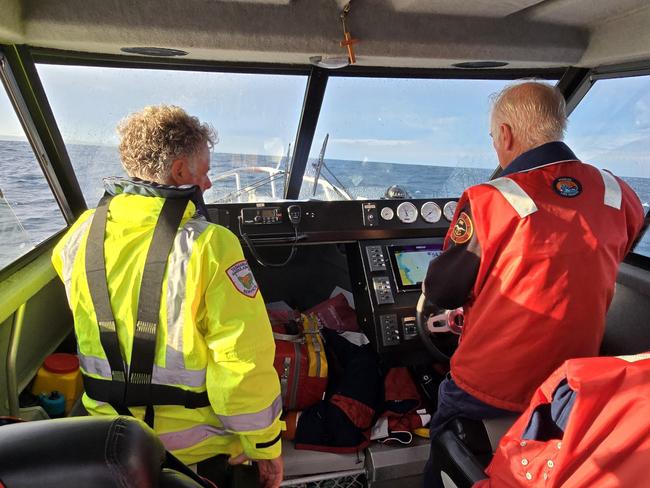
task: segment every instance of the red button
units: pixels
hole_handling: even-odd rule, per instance
[[[76,371],[79,367],[79,361],[76,355],[64,353],[56,353],[47,357],[44,362],[45,369],[56,374],[64,374]]]

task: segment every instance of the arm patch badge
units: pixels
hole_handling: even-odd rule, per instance
[[[463,244],[469,241],[472,236],[474,231],[473,227],[473,223],[471,219],[467,213],[461,212],[455,224],[452,232],[450,237],[453,242],[457,244]]]
[[[240,293],[251,298],[255,297],[258,291],[258,286],[246,260],[242,260],[234,264],[227,269],[226,272],[231,282]]]
[[[553,181],[553,188],[555,192],[559,195],[563,197],[572,198],[578,196],[582,191],[582,187],[579,181],[574,178],[570,177],[559,177]]]

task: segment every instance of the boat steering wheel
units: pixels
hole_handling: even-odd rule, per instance
[[[417,303],[416,310],[416,325],[418,334],[420,339],[431,356],[435,361],[448,364],[451,356],[455,350],[458,344],[458,335],[451,332],[440,333],[440,332],[433,333],[428,330],[427,323],[428,319],[439,309],[429,302],[424,294],[421,294]]]

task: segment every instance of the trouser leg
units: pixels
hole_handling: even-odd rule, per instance
[[[219,455],[203,461],[197,464],[197,473],[198,475],[208,479],[216,484],[218,488],[230,488],[230,474],[228,462],[228,456],[224,455]]]
[[[232,466],[228,464],[228,456],[224,455],[219,455],[201,462],[197,464],[197,474],[214,482],[218,488],[259,488],[259,474],[256,465],[242,465]]]
[[[425,467],[424,488],[444,488],[440,474],[441,467],[439,459],[434,459],[433,450],[433,444],[437,436],[443,431],[446,424],[453,419],[461,416],[477,420],[507,416],[515,414],[514,412],[497,408],[483,402],[458,387],[449,374],[438,387],[438,407],[431,420],[429,426],[430,430],[431,448],[429,459]]]

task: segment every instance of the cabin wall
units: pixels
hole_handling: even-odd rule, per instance
[[[7,360],[11,345],[13,330],[13,341],[17,343],[16,361],[14,368],[18,393],[28,386],[46,356],[54,352],[73,330],[73,320],[67,304],[64,288],[59,279],[55,278],[51,280],[30,298],[27,301],[21,330],[16,331],[15,313],[8,317],[0,326],[0,354],[3,360],[0,366],[0,415],[6,415],[10,414],[8,398],[16,393],[9,390],[8,375],[12,373],[7,367]]]
[[[342,245],[330,244],[319,245],[299,246],[293,259],[283,268],[265,267],[258,264],[244,246],[244,251],[262,293],[265,302],[286,301],[291,307],[304,311],[327,299],[335,287],[339,286],[351,292],[350,279],[346,254]],[[290,246],[258,247],[259,254],[270,262],[278,263],[284,261],[290,253]]]

